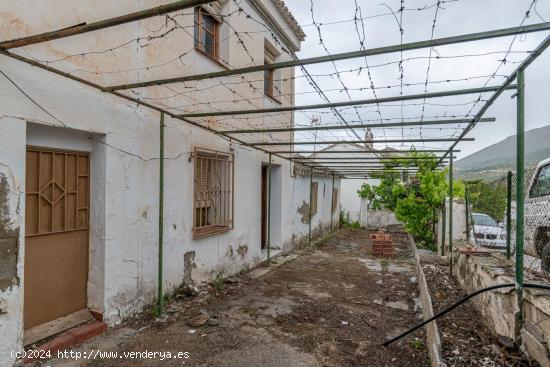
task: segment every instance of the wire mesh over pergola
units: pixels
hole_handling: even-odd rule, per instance
[[[408,0],[400,0],[396,10],[386,3],[378,4],[388,10],[379,14],[364,13],[358,1],[353,2],[354,18],[319,21],[317,12],[321,2],[310,1],[311,22],[302,27],[312,27],[325,54],[298,58],[283,30],[256,14],[263,13],[255,0],[230,0],[224,4],[225,13],[217,14],[217,20],[227,28],[228,37],[247,60],[236,66],[220,57],[215,61],[224,70],[197,74],[188,69],[194,44],[195,8],[209,5],[209,0],[182,0],[168,4],[90,23],[82,22],[61,29],[0,42],[0,54],[61,76],[144,107],[160,112],[159,167],[159,236],[158,313],[162,313],[163,287],[162,273],[164,178],[164,138],[165,117],[206,130],[231,142],[266,153],[269,158],[269,173],[273,155],[305,168],[310,177],[310,218],[311,213],[313,174],[327,174],[336,177],[363,179],[380,172],[388,172],[388,162],[402,173],[415,173],[422,160],[437,158],[436,170],[449,164],[449,196],[453,198],[453,161],[459,143],[475,140],[465,136],[479,123],[497,123],[494,118],[485,116],[490,106],[506,91],[511,90],[517,98],[517,181],[524,182],[524,70],[550,46],[550,24],[537,12],[537,0],[530,0],[511,27],[437,38],[436,33],[441,29],[440,19],[457,0],[440,0],[418,7],[408,7]],[[524,185],[517,185],[516,261],[516,289],[518,309],[522,311],[523,273]],[[330,53],[325,40],[326,27],[349,25],[347,36],[356,36],[358,46],[354,51]],[[277,45],[287,61],[264,62],[264,55],[255,58],[246,44],[258,34]],[[367,40],[367,22],[382,19],[390,21],[376,32],[398,32],[399,43],[387,46],[371,47]],[[411,16],[429,20],[430,38],[422,41],[404,42],[408,31],[405,20]],[[281,71],[271,82],[282,85],[276,98],[264,95],[264,75],[266,71]],[[70,127],[37,102],[1,69],[1,74],[29,99],[62,126]],[[109,47],[96,49],[98,42],[86,42],[84,34],[100,32]],[[407,79],[411,69],[419,68],[420,62],[425,76],[419,81]],[[452,200],[449,200],[449,250],[452,254]],[[177,47],[167,42],[171,37],[186,40],[186,46]],[[127,51],[132,46],[136,56],[119,60],[118,53]],[[530,33],[541,34],[536,43],[526,41],[521,38]],[[444,77],[433,79],[440,63],[445,63]],[[303,40],[304,33],[297,23],[291,28],[298,38]],[[460,71],[484,69],[484,73],[462,75]],[[109,145],[122,153],[142,158],[128,150]],[[268,225],[267,236],[267,258],[269,263],[270,238]],[[213,91],[221,92],[223,99],[215,100]],[[268,223],[272,196],[268,193]],[[482,13],[481,27],[490,16]],[[542,23],[531,22],[533,12]],[[430,155],[408,155],[412,150]],[[287,13],[286,21],[293,23],[295,19]],[[309,239],[311,243],[311,221],[309,221]],[[448,75],[452,69],[460,75]],[[350,87],[350,78],[358,81]],[[303,87],[294,91],[294,83]],[[462,13],[461,22],[469,17]]]
[[[220,15],[221,22],[229,27],[231,35],[249,58],[247,66],[233,67],[224,60],[219,60],[228,68],[222,71],[185,75],[173,75],[179,67],[168,68],[165,76],[162,69],[168,64],[183,64],[189,50],[177,50],[177,57],[164,63],[141,66],[139,70],[145,81],[124,80],[124,76],[134,75],[132,70],[100,70],[101,64],[92,60],[95,69],[70,71],[65,64],[73,58],[86,59],[101,56],[101,62],[129,44],[135,43],[142,47],[158,42],[160,46],[172,33],[183,32],[192,38],[191,26],[182,24],[181,18],[192,16],[194,8],[211,2],[199,0],[183,0],[169,4],[91,23],[78,24],[55,31],[0,42],[0,53],[163,113],[173,118],[209,131],[237,144],[241,144],[322,172],[350,178],[351,172],[344,164],[355,165],[353,176],[363,176],[386,168],[384,163],[395,157],[403,157],[411,150],[434,153],[440,165],[453,161],[451,153],[461,141],[473,141],[465,136],[480,122],[495,122],[494,118],[484,117],[487,110],[501,94],[517,88],[513,83],[519,70],[523,70],[549,46],[549,35],[533,50],[514,50],[517,37],[525,34],[550,31],[550,22],[526,24],[535,0],[520,18],[519,26],[440,38],[434,37],[438,17],[444,9],[443,4],[451,1],[438,1],[436,5],[417,9],[404,7],[389,11],[385,16],[397,19],[401,34],[401,43],[393,45],[371,48],[366,47],[364,29],[367,18],[356,4],[354,19],[342,20],[355,25],[360,45],[356,51],[330,54],[322,38],[322,22],[316,21],[313,1],[310,6],[312,23],[327,54],[300,59],[285,47],[285,37],[235,0],[229,13]],[[132,23],[146,21],[159,27],[145,27],[131,40],[123,40],[106,50],[80,50],[60,59],[44,59],[33,56],[33,46],[45,42],[53,45],[58,40],[91,32],[103,32]],[[324,102],[311,104],[294,104],[295,95],[280,93],[278,102],[267,108],[263,103],[263,71],[286,70],[297,67],[302,75],[280,78],[281,83],[307,81],[313,90],[298,93],[318,95]],[[436,62],[466,59],[491,55],[497,54],[496,71],[485,76],[475,75],[439,80],[430,80],[430,70]],[[258,64],[247,48],[244,37],[253,33],[237,28],[244,23],[260,24],[269,38],[288,53],[290,60]],[[425,12],[435,10],[430,40],[403,43],[403,17],[406,12]],[[479,53],[444,55],[434,50],[439,47],[513,37],[504,50]],[[404,81],[404,65],[421,58],[428,63],[425,81],[417,83]],[[399,84],[376,86],[372,77],[377,67],[397,66]],[[336,79],[341,85],[337,93],[347,95],[347,100],[335,102],[327,96],[335,90],[320,88],[322,78]],[[362,75],[367,86],[354,91],[342,81],[349,74]],[[214,88],[226,90],[230,97],[222,101],[213,101],[205,96]],[[428,86],[466,84],[470,87],[429,92]],[[371,148],[365,148],[365,129],[379,129],[375,139],[370,140]],[[334,72],[312,73],[305,66],[327,65],[323,70],[334,68]],[[400,108],[400,116],[384,117],[381,110]],[[407,57],[407,52],[429,50],[429,57]],[[431,105],[445,106],[445,114],[430,114],[429,109]],[[346,70],[339,69],[336,63],[351,61],[360,63]],[[147,79],[148,71],[158,69],[162,78]],[[376,64],[368,61],[393,56],[398,58]],[[498,72],[512,64],[512,72],[503,75]],[[393,165],[408,164],[406,160],[392,159]],[[420,93],[406,93],[415,86],[424,90]],[[440,102],[458,97],[456,104]],[[382,97],[385,90],[400,92]],[[368,98],[353,98],[359,94],[369,94]],[[511,55],[525,56],[512,62]],[[496,79],[503,79],[499,84],[488,85]],[[487,80],[477,86],[471,86],[483,78]],[[407,112],[420,109],[418,116]],[[242,88],[256,96],[245,95]],[[383,148],[372,149],[373,143]],[[467,113],[460,113],[458,109],[467,109]],[[108,84],[111,80],[125,82]],[[349,150],[350,145],[361,149]],[[192,99],[188,94],[198,94]]]

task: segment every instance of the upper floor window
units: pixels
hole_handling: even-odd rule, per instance
[[[274,86],[273,82],[274,76],[274,70],[270,69],[268,69],[264,71],[264,94],[270,97],[274,97]]]
[[[201,7],[197,7],[195,10],[194,42],[196,48],[212,58],[217,59],[219,55],[219,26],[220,24],[218,20],[207,12]]]
[[[265,95],[274,99],[280,94],[280,90],[279,81],[276,77],[276,71],[272,69],[264,70],[264,95]],[[264,65],[273,64],[278,56],[278,52],[277,49],[266,41],[265,40],[264,47]]]

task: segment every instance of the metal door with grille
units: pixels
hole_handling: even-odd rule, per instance
[[[27,147],[26,164],[26,201],[25,218],[26,222],[24,284],[24,326],[25,330],[81,310],[87,307],[87,294],[89,223],[89,157],[87,153],[54,150],[42,148]]]

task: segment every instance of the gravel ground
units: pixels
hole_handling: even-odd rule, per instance
[[[396,258],[388,260],[373,258],[369,230],[344,229],[314,248],[303,249],[284,263],[285,257],[278,258],[268,273],[259,268],[250,273],[226,279],[224,284],[210,285],[200,288],[198,294],[180,293],[167,306],[167,317],[159,321],[147,315],[128,321],[99,338],[86,343],[75,350],[89,353],[93,350],[124,352],[160,351],[189,352],[189,359],[120,359],[98,358],[78,362],[78,366],[263,366],[429,366],[425,343],[424,331],[420,330],[385,349],[380,345],[383,341],[405,330],[421,320],[414,263],[406,235],[397,228],[392,233],[396,247]],[[52,360],[47,365],[62,366],[74,366],[76,362],[67,360]]]
[[[438,325],[442,340],[442,358],[450,366],[487,366],[491,367],[510,366],[539,366],[535,362],[529,361],[517,350],[504,348],[497,340],[497,336],[492,334],[489,327],[484,324],[484,318],[474,307],[472,303],[468,302],[437,320]],[[466,293],[455,279],[449,275],[449,267],[438,264],[427,264],[423,263],[422,267],[425,274],[433,304],[434,314],[463,298]]]

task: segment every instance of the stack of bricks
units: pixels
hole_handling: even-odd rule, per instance
[[[371,234],[371,238],[373,245],[373,255],[377,257],[393,258],[395,253],[394,252],[394,245],[390,235],[384,233],[380,231],[379,233]]]

